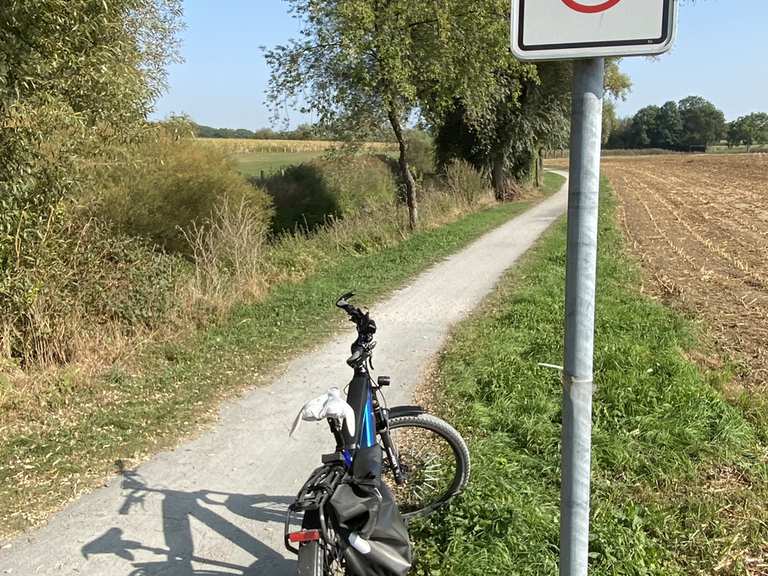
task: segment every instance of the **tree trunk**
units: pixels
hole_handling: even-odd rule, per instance
[[[537,188],[542,188],[544,184],[544,170],[543,166],[544,158],[544,150],[541,148],[539,148],[536,160],[536,173],[535,182]]]
[[[506,200],[508,193],[508,181],[505,162],[502,156],[496,156],[493,161],[492,168],[492,180],[495,199],[500,202],[504,202]]]
[[[410,170],[407,159],[407,144],[404,137],[400,119],[395,109],[394,105],[390,103],[388,111],[388,118],[399,146],[399,161],[398,161],[401,178],[405,187],[405,198],[409,216],[409,228],[414,231],[418,224],[418,204],[416,196],[416,182]]]

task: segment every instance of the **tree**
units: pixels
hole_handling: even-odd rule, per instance
[[[300,39],[267,51],[266,58],[271,70],[268,99],[277,114],[286,103],[297,102],[300,96],[304,104],[303,111],[313,110],[319,115],[320,124],[345,137],[361,137],[388,124],[399,147],[399,171],[404,188],[411,229],[415,228],[418,220],[416,184],[408,162],[408,141],[404,127],[418,108],[436,114],[459,89],[459,73],[469,73],[473,48],[465,45],[461,32],[473,18],[483,19],[484,3],[469,8],[459,0],[446,0],[437,4],[412,0],[289,0],[294,14],[304,23]],[[479,42],[473,50],[482,49]],[[420,106],[428,100],[429,106]]]
[[[655,145],[660,148],[669,149],[677,149],[680,145],[683,132],[683,124],[678,105],[673,101],[669,101],[660,108],[656,120],[657,124],[655,137],[656,141]]]
[[[463,102],[459,103],[440,123],[437,140],[439,161],[444,164],[457,157],[467,160],[480,170],[490,174],[496,198],[501,201],[517,194],[518,184],[534,179],[539,171],[540,149],[545,146],[562,147],[567,140],[568,114],[568,80],[570,72],[569,66],[559,63],[534,65],[518,63],[510,55],[503,70],[500,64],[495,71],[496,94],[491,109],[482,113]]]
[[[700,145],[707,146],[720,140],[725,135],[725,118],[723,113],[707,100],[698,96],[689,96],[679,102],[679,110],[683,128],[682,143],[687,146]]]
[[[728,125],[728,135],[727,135],[729,146],[747,145],[748,152],[754,144],[768,144],[768,113],[754,113],[739,118]]]
[[[675,149],[679,147],[683,129],[682,121],[677,104],[673,102],[667,102],[660,108],[654,105],[643,108],[636,113],[631,122],[626,144],[630,148],[650,148]]]
[[[560,127],[563,137],[566,132],[566,104],[558,107],[556,99],[547,97],[535,66],[522,66],[512,61],[512,66],[500,73],[497,83],[499,97],[490,111],[484,114],[479,114],[462,100],[458,100],[452,109],[443,116],[438,123],[436,140],[438,163],[444,167],[457,157],[468,161],[478,170],[490,175],[496,199],[502,201],[517,194],[517,184],[535,176],[537,168],[537,156],[540,146],[546,139],[546,128],[556,125]]]
[[[497,52],[487,51],[492,56],[486,63],[485,80],[477,83],[489,96],[479,104],[468,101],[458,102],[456,108],[438,124],[438,158],[443,163],[457,155],[473,164],[476,168],[490,173],[496,197],[502,199],[515,195],[519,184],[534,180],[539,184],[542,172],[542,148],[560,148],[567,145],[570,118],[569,114],[572,71],[569,63],[557,62],[537,64],[524,64],[515,60],[506,46],[507,30],[499,34],[498,43],[486,41],[486,45],[498,46]],[[608,60],[606,67],[606,81],[609,91],[616,96],[621,96],[630,85],[629,78],[620,72],[617,60]]]
[[[647,148],[656,146],[658,138],[658,118],[660,110],[658,106],[651,105],[641,109],[633,116],[630,132],[630,148]]]
[[[619,118],[613,130],[608,139],[606,146],[609,149],[626,149],[632,147],[631,140],[632,118]]]
[[[742,142],[743,136],[742,128],[740,124],[740,118],[731,122],[727,123],[726,128],[726,138],[728,146],[729,147],[739,146]]]
[[[603,106],[602,127],[602,144],[607,145],[612,135],[619,125],[619,119],[616,112],[616,108],[614,103],[611,99],[606,99]]]

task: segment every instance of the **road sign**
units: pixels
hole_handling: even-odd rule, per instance
[[[559,576],[588,576],[589,558],[590,480],[595,305],[600,169],[605,57],[660,54],[669,49],[674,39],[677,0],[512,0],[512,52],[520,60],[562,60],[579,59],[573,66],[572,114],[571,121],[566,279],[561,452],[560,547]]]
[[[519,60],[556,60],[608,56],[653,55],[663,53],[669,49],[674,39],[676,0],[512,0],[512,51]]]

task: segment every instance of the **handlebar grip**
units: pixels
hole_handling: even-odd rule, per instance
[[[347,363],[350,367],[354,367],[357,363],[358,364],[363,355],[363,348],[358,348],[353,351],[352,355],[347,359]]]
[[[344,308],[349,306],[349,300],[356,295],[354,292],[347,292],[337,299],[336,306],[340,308]]]

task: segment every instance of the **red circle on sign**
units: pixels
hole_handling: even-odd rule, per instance
[[[591,14],[603,12],[617,5],[622,0],[607,0],[599,4],[593,5],[583,4],[582,2],[575,0],[562,0],[565,5],[574,10],[583,13]]]

